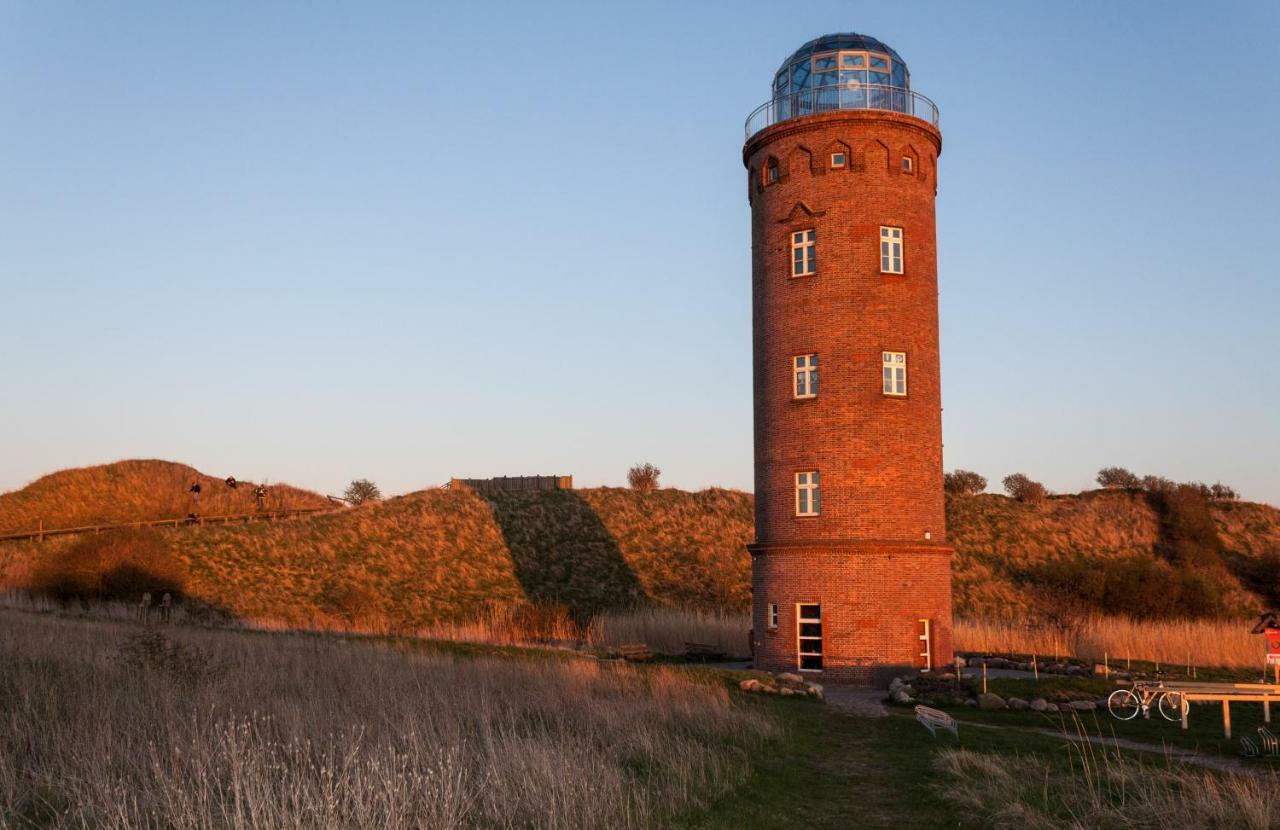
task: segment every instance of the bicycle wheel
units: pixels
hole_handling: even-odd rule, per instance
[[[1159,711],[1164,718],[1170,721],[1181,722],[1184,713],[1189,709],[1189,703],[1182,694],[1174,692],[1166,692],[1160,696],[1158,704]]]
[[[1128,689],[1117,689],[1107,699],[1107,710],[1116,718],[1120,720],[1130,720],[1136,717],[1141,710],[1141,702],[1135,693]]]

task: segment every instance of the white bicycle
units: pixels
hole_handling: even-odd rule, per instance
[[[1145,719],[1150,717],[1150,710],[1154,706],[1166,720],[1174,722],[1180,721],[1189,708],[1189,704],[1184,695],[1178,692],[1164,690],[1162,683],[1146,683],[1138,682],[1131,688],[1116,689],[1107,699],[1107,710],[1119,720],[1131,720],[1141,713]]]

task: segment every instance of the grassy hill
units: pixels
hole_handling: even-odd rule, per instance
[[[749,560],[744,547],[753,537],[751,494],[716,489],[692,492],[667,489],[648,494],[613,488],[483,496],[464,488],[424,491],[345,511],[287,521],[158,530],[185,571],[186,593],[242,617],[294,625],[377,625],[406,630],[478,614],[488,605],[528,600],[565,606],[578,614],[633,605],[741,609],[749,605]],[[1127,491],[1097,491],[1026,504],[992,494],[949,499],[949,533],[957,551],[954,563],[956,611],[965,615],[1012,616],[1068,610],[1149,613],[1129,597],[1145,590],[1163,601],[1164,581],[1181,575],[1167,516],[1149,495]],[[175,510],[174,500],[128,501],[114,494],[138,489],[108,482],[161,481],[182,500],[191,468],[154,462],[127,462],[102,468],[55,474],[16,494],[0,495],[0,524],[14,523],[13,504],[25,505],[27,517],[58,505],[66,523],[140,517],[148,511]],[[1203,572],[1223,610],[1252,614],[1280,591],[1280,509],[1237,501],[1208,504],[1223,563]],[[0,586],[23,586],[35,562],[75,543],[72,538],[0,547]],[[1091,595],[1071,593],[1077,584],[1118,575]],[[321,501],[316,494],[280,489],[307,504]],[[78,496],[57,492],[58,481],[74,483]],[[208,492],[228,489],[222,483],[202,477]],[[105,492],[110,505],[93,502]]]
[[[16,491],[0,494],[0,534],[35,530],[42,522],[46,529],[186,516],[193,508],[188,488],[198,480],[202,487],[199,512],[204,515],[246,513],[254,510],[253,483],[243,482],[233,490],[222,479],[206,475],[186,465],[160,460],[128,460],[105,465],[64,470],[47,475]],[[330,502],[322,495],[286,485],[277,484],[269,486],[267,506],[274,509],[330,506]]]

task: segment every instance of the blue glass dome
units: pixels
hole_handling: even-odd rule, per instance
[[[905,90],[910,89],[910,77],[906,64],[895,50],[873,37],[855,33],[836,33],[822,36],[805,43],[783,63],[775,75],[773,89],[774,97],[825,87],[841,87],[854,90],[870,84],[874,87],[894,87]]]

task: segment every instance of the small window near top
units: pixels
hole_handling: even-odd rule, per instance
[[[909,156],[904,156],[902,159],[902,171],[909,173],[913,172],[913,159]]]
[[[795,474],[796,497],[796,516],[817,516],[820,512],[819,472],[815,471],[800,472]]]
[[[816,398],[818,393],[818,354],[808,354],[794,357],[794,384],[793,397],[797,399]]]
[[[816,271],[816,252],[815,229],[792,232],[792,254],[793,276],[800,276],[813,275]]]
[[[903,274],[903,232],[901,228],[882,226],[880,230],[880,247],[881,273]]]
[[[887,352],[882,352],[882,369],[883,395],[902,397],[907,395],[906,354],[901,352]]]
[[[766,184],[773,184],[778,182],[780,175],[778,162],[774,159],[770,159],[767,164],[765,170],[765,178]]]
[[[838,152],[831,155],[831,166],[834,168],[842,168],[846,166],[846,155],[842,152]]]
[[[770,603],[768,606],[768,629],[778,629],[778,607],[776,603]]]

